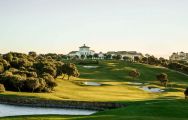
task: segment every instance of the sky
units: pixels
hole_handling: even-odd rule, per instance
[[[85,44],[91,47],[91,49],[97,52],[118,51],[136,51],[144,53],[142,54],[148,53],[159,57],[161,56],[167,58],[171,55],[172,52],[182,52],[180,51],[188,52],[188,0],[0,0],[0,53],[6,53],[10,51],[23,52],[35,51],[38,53],[54,53],[67,54],[68,52],[78,50],[79,47]]]

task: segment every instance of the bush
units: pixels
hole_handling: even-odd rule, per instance
[[[40,83],[38,78],[30,77],[26,79],[25,84],[25,88],[29,91],[35,92],[33,91],[40,87]]]
[[[48,73],[52,76],[55,77],[56,75],[56,71],[53,67],[49,66],[45,66],[44,68],[43,66],[43,73]]]
[[[188,88],[186,88],[185,92],[184,90],[185,99],[187,99],[188,97]]]
[[[0,93],[5,92],[5,88],[3,84],[0,84]]]
[[[79,77],[80,74],[79,73],[75,64],[69,63],[67,63],[63,65],[63,72],[64,76],[67,75],[68,75],[68,81],[71,76],[75,77]]]
[[[165,86],[166,88],[168,81],[168,75],[165,73],[161,73],[155,77],[158,79],[156,80],[160,81],[161,85]]]
[[[133,79],[134,79],[140,76],[140,74],[138,70],[132,70],[129,72],[129,76],[133,77]]]
[[[4,72],[4,67],[2,63],[0,63],[0,74]]]
[[[38,77],[36,72],[23,71],[19,70],[21,71],[12,72],[15,74],[18,74],[22,76],[29,77],[33,77],[37,78]]]
[[[24,87],[24,83],[26,79],[26,78],[20,75],[11,75],[13,76],[8,76],[5,82],[4,81],[4,85],[8,86],[6,88],[10,89],[11,91],[12,89],[20,92],[23,87]]]
[[[39,81],[40,85],[37,89],[38,92],[43,92],[41,91],[47,92],[49,91],[45,91],[46,83],[44,79],[43,78],[39,78]]]
[[[11,62],[13,58],[13,57],[12,53],[8,53],[3,55],[3,59],[4,59],[9,62]]]
[[[0,53],[0,84],[3,84],[7,90],[20,91],[44,92],[48,92],[52,91],[57,84],[54,79],[55,78],[61,75],[62,75],[63,72],[67,74],[69,77],[72,76],[76,77],[79,76],[78,70],[74,64],[68,64],[65,70],[63,67],[63,62],[59,61],[57,61],[62,59],[62,55],[52,54],[44,54],[38,55],[34,52],[29,52],[29,55],[21,53],[12,52],[2,55]]]
[[[5,70],[9,69],[10,67],[9,61],[8,63],[6,60],[2,59],[0,59],[0,63],[2,63],[4,67]]]
[[[50,89],[51,90],[53,90],[55,86],[56,88],[57,84],[58,83],[56,83],[54,78],[49,74],[48,73],[44,73],[42,76],[42,77],[45,81],[46,83],[46,87]]]

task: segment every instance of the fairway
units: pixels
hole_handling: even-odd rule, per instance
[[[158,66],[154,66],[134,63],[130,63],[122,61],[101,61],[97,68],[91,69],[85,68],[79,64],[78,68],[81,75],[79,78],[71,78],[71,80],[67,80],[60,77],[57,79],[58,83],[58,87],[55,88],[55,92],[51,93],[40,93],[12,92],[8,91],[0,94],[6,96],[14,95],[18,96],[35,97],[48,99],[61,100],[86,101],[119,102],[124,103],[129,105],[125,108],[103,111],[91,116],[38,116],[34,117],[30,116],[24,117],[19,117],[1,118],[6,120],[13,119],[17,120],[24,119],[47,119],[51,120],[60,119],[92,119],[96,120],[101,119],[128,119],[133,120],[137,119],[142,120],[148,119],[155,120],[167,119],[176,120],[185,120],[188,116],[188,102],[184,100],[184,96],[183,92],[188,82],[188,77],[177,72],[166,69]],[[169,82],[168,87],[162,87],[156,79],[156,75],[162,72],[168,73]],[[164,90],[164,92],[158,93],[146,92],[138,87],[143,86],[150,86],[160,88]],[[131,78],[128,74],[131,69],[137,69],[141,74],[139,78],[135,79]],[[103,84],[100,86],[86,86],[81,83],[86,81],[97,82]],[[144,85],[128,84],[133,82],[142,83]]]

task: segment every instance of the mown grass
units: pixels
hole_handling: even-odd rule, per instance
[[[90,116],[68,116],[52,115],[28,116],[8,117],[2,118],[2,120],[107,120],[105,119],[112,120],[187,120],[188,116],[188,102],[184,100],[153,100],[151,101],[143,101],[131,103],[127,107],[119,109],[109,110],[103,111]]]
[[[128,63],[123,61],[100,61],[99,68],[93,69],[87,69],[80,65],[79,64],[78,68],[81,74],[80,78],[75,78],[69,81],[58,78],[57,81],[59,85],[54,93],[29,93],[21,92],[23,93],[9,91],[1,94],[7,96],[8,95],[31,97],[35,97],[49,99],[67,100],[84,101],[101,101],[108,102],[106,101],[123,102],[129,104],[126,108],[104,111],[91,116],[54,116],[49,115],[45,116],[27,116],[15,117],[1,118],[7,120],[12,119],[18,120],[22,119],[35,120],[41,120],[46,119],[50,120],[69,119],[73,120],[75,119],[86,120],[90,119],[95,120],[102,120],[106,119],[113,120],[123,119],[136,120],[159,120],[163,119],[180,120],[184,120],[188,118],[188,101],[182,100],[184,97],[183,91],[188,84],[188,77],[179,73],[169,70],[165,68],[155,66],[132,63]],[[153,86],[159,87],[166,90],[165,92],[159,93],[152,93],[146,92],[138,88],[140,86],[134,85],[128,85],[127,82],[137,82],[148,83]],[[162,72],[167,73],[170,81],[168,88],[161,87],[158,81],[156,81],[156,75]],[[140,71],[141,75],[138,80],[134,80],[128,76],[128,72],[132,69],[137,69]],[[79,83],[85,81],[93,81],[102,83],[104,85],[98,87],[94,86],[83,86]],[[148,103],[153,103],[154,104],[145,104]]]

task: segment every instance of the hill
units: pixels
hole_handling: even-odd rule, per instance
[[[9,119],[59,119],[109,119],[137,119],[141,120],[150,119],[156,120],[157,119],[169,119],[174,120],[178,119],[182,120],[187,118],[188,104],[184,99],[184,95],[183,92],[187,85],[188,81],[188,77],[180,73],[161,67],[135,63],[130,63],[122,61],[101,61],[97,68],[86,68],[81,65],[77,66],[81,74],[80,78],[74,78],[70,80],[62,79],[61,77],[57,79],[58,85],[55,89],[55,93],[42,93],[10,92],[10,91],[0,94],[3,96],[12,96],[10,95],[19,96],[32,97],[36,97],[55,100],[94,101],[101,101],[105,102],[109,101],[128,104],[128,106],[124,108],[111,110],[97,113],[97,114],[90,116],[54,116],[22,117],[6,118]],[[161,86],[159,82],[156,79],[156,75],[163,72],[168,74],[169,81],[170,81],[167,88]],[[152,93],[154,92],[147,92],[140,88],[143,86],[147,86],[152,87],[159,88],[164,90],[164,92]],[[139,78],[135,80],[128,75],[130,70],[137,69],[141,74]],[[96,82],[102,84],[101,86],[87,86],[82,83],[88,81]],[[132,84],[134,83],[142,83],[140,84]]]

